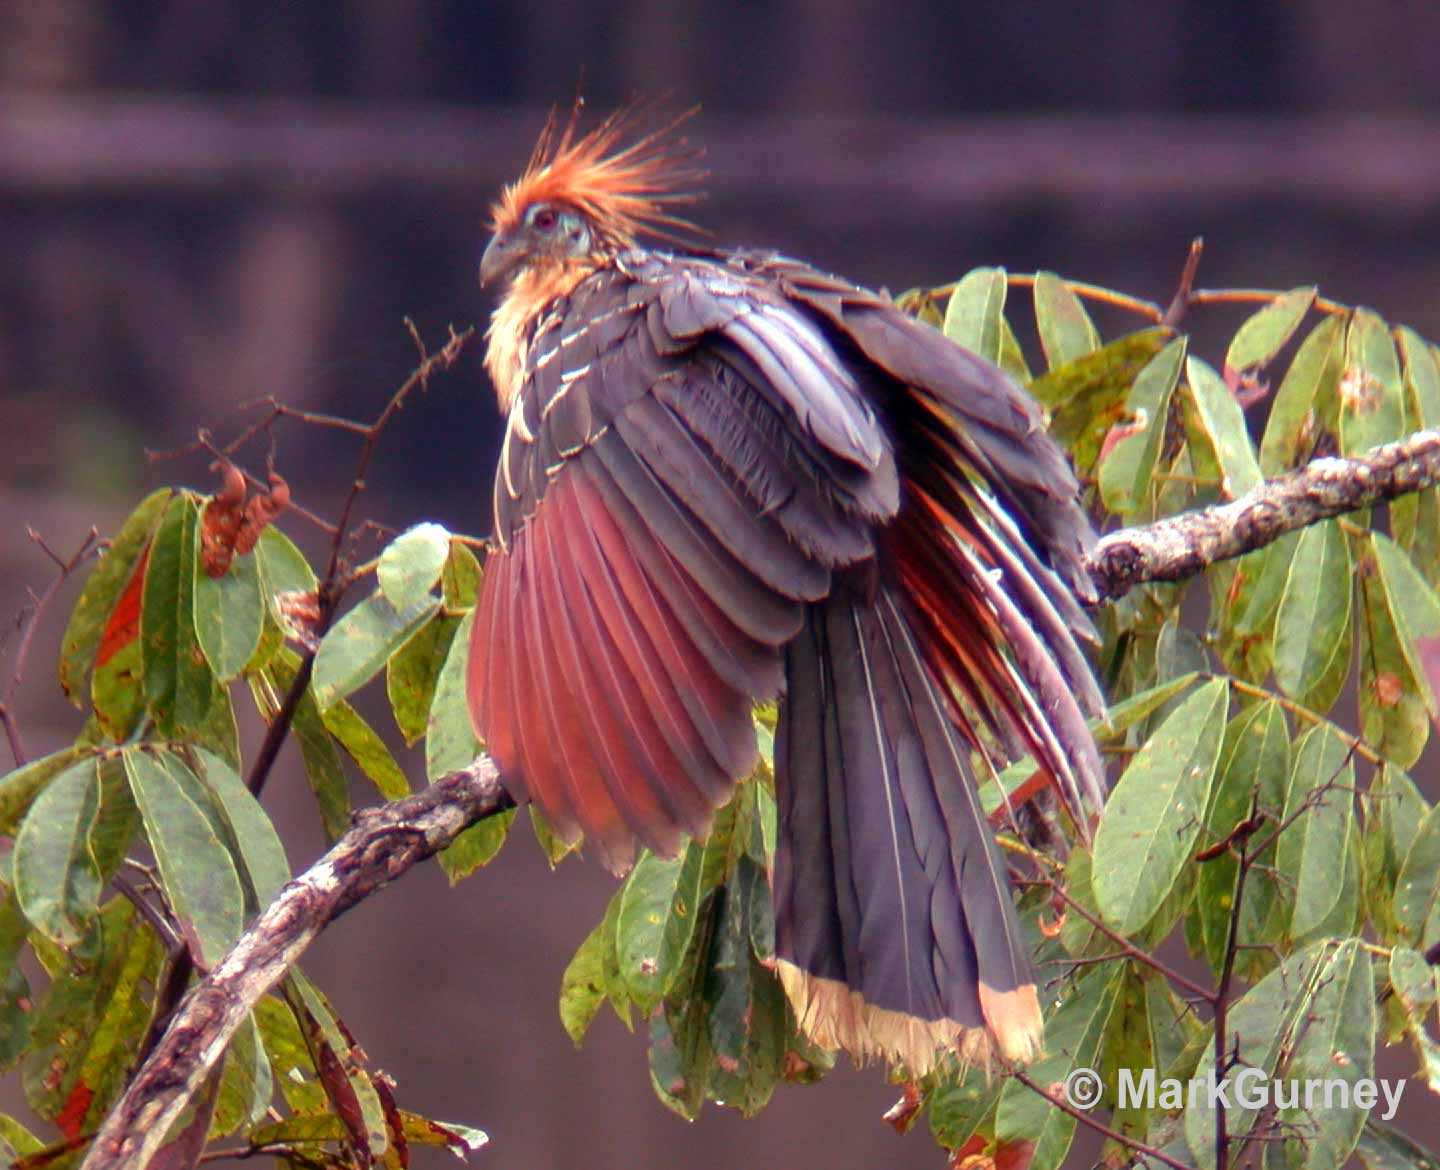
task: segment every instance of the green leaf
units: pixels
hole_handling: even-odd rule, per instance
[[[388,661],[386,681],[388,699],[397,725],[408,747],[424,736],[436,684],[460,624],[461,618],[440,614],[419,629]]]
[[[324,711],[322,718],[324,726],[355,762],[362,772],[375,786],[378,792],[387,800],[399,799],[411,793],[408,778],[381,737],[347,701],[337,700]]]
[[[463,619],[452,640],[445,664],[438,676],[428,718],[425,750],[427,775],[431,782],[448,773],[469,766],[481,750],[473,728],[466,696],[466,666],[474,618],[473,611]],[[503,844],[516,814],[512,809],[468,827],[437,857],[452,885],[470,875],[493,859]]]
[[[259,1030],[252,1015],[246,1018],[229,1045],[224,1060],[223,1071],[209,1134],[210,1140],[228,1135],[243,1127],[254,1126],[264,1119],[274,1093],[274,1082]]]
[[[250,662],[260,644],[265,612],[257,555],[236,554],[226,573],[218,577],[209,576],[199,558],[194,558],[194,624],[198,644],[218,680],[225,682],[239,675]]]
[[[57,776],[80,761],[94,759],[102,750],[91,746],[76,744],[31,762],[0,777],[0,833],[13,836],[20,821],[38,794]]]
[[[61,947],[73,948],[84,939],[98,910],[103,878],[91,846],[90,835],[98,818],[100,806],[99,763],[93,756],[76,763],[59,775],[38,795],[21,825],[14,847],[13,864],[16,898],[30,924]]]
[[[953,1078],[948,1078],[937,1084],[928,1101],[928,1118],[932,1137],[941,1148],[952,1151],[960,1149],[978,1132],[993,1124],[994,1115],[1005,1080],[994,1076],[987,1076],[983,1070],[973,1067]]]
[[[164,952],[156,936],[124,899],[111,899],[100,914],[84,959],[77,958],[58,972],[31,1016],[31,1047],[25,1059],[22,1074],[27,1102],[37,1114],[60,1125],[65,1136],[73,1136],[96,1129],[121,1089],[150,1018],[150,992],[158,977]]]
[[[396,611],[402,612],[425,601],[440,577],[450,553],[450,533],[440,525],[428,522],[413,526],[389,543],[381,553],[377,568],[377,576],[380,592]]]
[[[1291,338],[1315,300],[1317,289],[1313,286],[1298,288],[1279,296],[1245,321],[1236,332],[1227,351],[1224,365],[1228,371],[1239,371],[1265,367]]]
[[[1099,483],[1102,499],[1109,511],[1130,516],[1140,511],[1148,500],[1168,421],[1171,397],[1178,380],[1187,342],[1184,337],[1178,337],[1161,350],[1138,374],[1127,398],[1126,411],[1135,430],[1118,439],[1101,458],[1099,465]]]
[[[1303,1101],[1294,1108],[1279,1110],[1278,1121],[1290,1134],[1282,1145],[1266,1148],[1266,1166],[1295,1170],[1339,1170],[1355,1147],[1369,1111],[1352,1099],[1359,1083],[1373,1080],[1376,1025],[1371,957],[1358,940],[1348,939],[1335,948],[1320,965],[1312,981],[1314,989],[1303,1014],[1297,1020],[1297,1035],[1292,1042],[1285,1077],[1298,1085],[1325,1085],[1324,1106],[1306,1109]]]
[[[1421,953],[1407,946],[1397,945],[1391,951],[1388,973],[1389,983],[1398,1001],[1409,1018],[1422,1026],[1427,1015],[1436,1003],[1437,989],[1431,968]]]
[[[1339,390],[1339,432],[1341,452],[1347,455],[1360,454],[1374,446],[1400,438],[1405,434],[1403,383],[1395,346],[1384,321],[1371,310],[1354,309],[1346,334],[1344,371]]]
[[[1316,402],[1332,401],[1337,396],[1343,355],[1342,319],[1328,315],[1313,329],[1299,348],[1274,398],[1260,449],[1260,464],[1265,476],[1274,476],[1303,462],[1320,428],[1316,416]]]
[[[1334,658],[1348,649],[1353,578],[1349,547],[1337,522],[1327,521],[1308,527],[1301,533],[1276,614],[1274,642],[1274,667],[1276,680],[1287,695],[1302,700],[1321,683]]]
[[[20,963],[28,938],[30,927],[22,912],[12,889],[0,886],[0,1072],[9,1070],[28,1050],[30,1043],[30,1015],[33,1008],[33,998],[26,974]]]
[[[228,831],[227,845],[238,863],[238,873],[249,892],[253,894],[257,909],[263,909],[275,901],[284,885],[290,882],[292,871],[281,840],[267,813],[239,776],[226,761],[202,748],[195,748],[193,753],[200,768],[195,773],[210,797],[212,809]]]
[[[1229,688],[1222,680],[1213,680],[1196,689],[1162,724],[1131,761],[1111,795],[1095,836],[1092,881],[1100,913],[1119,931],[1129,935],[1144,926],[1162,904],[1187,861],[1200,828],[1223,737]]]
[[[1268,700],[1249,706],[1233,719],[1227,729],[1218,776],[1207,815],[1205,843],[1218,843],[1249,817],[1254,802],[1258,801],[1258,811],[1279,817],[1283,809],[1290,776],[1290,741],[1284,711],[1276,700]],[[1226,953],[1238,860],[1228,851],[1199,865],[1196,909],[1200,917],[1205,953],[1213,972],[1220,973]],[[1273,879],[1262,868],[1273,862],[1273,855],[1260,858],[1262,864],[1249,870],[1237,933],[1241,946],[1263,941],[1267,920],[1276,895]],[[1270,833],[1269,822],[1259,832]]]
[[[1054,272],[1042,271],[1037,274],[1033,289],[1033,299],[1038,331],[1049,370],[1084,356],[1100,347],[1100,336],[1078,296]]]
[[[1071,452],[1079,472],[1087,475],[1094,467],[1105,438],[1113,426],[1124,421],[1126,397],[1137,375],[1173,336],[1173,331],[1158,327],[1123,337],[1035,379],[1029,386],[1032,396],[1052,411],[1050,429],[1052,436]]]
[[[1407,326],[1400,326],[1396,332],[1404,362],[1405,379],[1410,395],[1413,424],[1416,429],[1432,429],[1440,427],[1440,365],[1434,352],[1418,334]]]
[[[476,603],[481,577],[480,564],[471,549],[457,537],[452,537],[449,554],[441,575],[442,593],[445,605],[453,610],[473,607]]]
[[[1199,672],[1187,672],[1133,695],[1108,707],[1104,723],[1095,727],[1098,738],[1116,739],[1189,689],[1201,676]]]
[[[620,971],[631,997],[645,1013],[651,1010],[665,990],[666,976],[674,973],[662,970],[660,956],[671,907],[676,897],[676,883],[682,867],[682,858],[662,859],[646,851],[642,854],[624,885],[616,927],[616,944]]]
[[[1186,360],[1187,380],[1200,425],[1213,446],[1222,476],[1221,490],[1227,497],[1234,498],[1254,489],[1262,480],[1258,458],[1249,435],[1241,406],[1219,375],[1206,363],[1192,355]]]
[[[239,938],[244,920],[244,896],[234,860],[206,812],[176,774],[185,767],[171,755],[158,756],[139,748],[125,751],[125,765],[160,874],[162,884],[181,931],[199,964],[212,967]],[[189,773],[189,779],[198,786],[199,780]]]
[[[588,935],[568,964],[562,977],[559,1001],[559,1012],[563,1026],[577,1048],[581,1045],[590,1025],[606,997],[612,977],[606,973],[613,969],[615,979],[619,979],[614,924],[609,918]]]
[[[948,303],[942,331],[953,341],[994,364],[999,364],[1001,353],[1001,321],[1007,288],[1006,272],[1000,268],[980,267],[966,274],[956,285]]]
[[[1404,857],[1396,883],[1394,902],[1394,918],[1400,937],[1411,945],[1423,950],[1440,940],[1440,816],[1432,807],[1421,822]]]
[[[1046,1055],[1028,1070],[1032,1079],[1044,1086],[1063,1082],[1072,1069],[1098,1067],[1103,1041],[1119,996],[1124,967],[1118,964],[1115,968],[1100,968],[1078,977],[1046,1024]],[[1002,1086],[996,1119],[996,1137],[999,1144],[1034,1142],[1034,1150],[1029,1170],[1055,1170],[1063,1163],[1074,1136],[1076,1119],[1049,1104],[1043,1097],[1010,1078]]]
[[[88,578],[62,636],[59,665],[59,677],[62,690],[75,706],[81,707],[86,691],[86,680],[91,670],[102,635],[117,601],[133,573],[135,565],[146,546],[173,491],[166,488],[155,491],[140,504],[120,528]]]
[[[1326,964],[1326,947],[1320,943],[1285,959],[1282,964],[1229,1006],[1225,1050],[1234,1054],[1234,1069],[1259,1069],[1272,1081],[1282,1070],[1293,1041],[1298,1018],[1313,993],[1313,980],[1318,969]],[[1198,1167],[1208,1170],[1215,1165],[1215,1109],[1203,1092],[1184,1113],[1184,1135]],[[1233,1142],[1247,1137],[1255,1125],[1258,1111],[1231,1099],[1226,1128]],[[1213,1041],[1208,1037],[1194,1077],[1207,1084],[1216,1076]]]
[[[528,808],[532,832],[538,846],[552,869],[578,848],[579,842],[567,842],[559,836],[544,813],[533,802]]]
[[[257,545],[256,556],[259,564],[265,600],[274,618],[283,623],[283,616],[276,601],[276,595],[284,593],[314,593],[318,587],[316,575],[302,552],[283,532],[272,526],[266,526]]]
[[[1002,315],[1000,321],[1001,343],[998,366],[1021,386],[1028,384],[1032,377],[1019,342],[1008,320]]]
[[[213,676],[196,640],[194,613],[194,570],[198,546],[198,509],[192,496],[181,494],[172,499],[153,537],[145,577],[141,618],[141,645],[146,706],[159,734],[168,738],[184,738],[187,732],[204,723],[214,691]]]
[[[1363,1127],[1356,1146],[1355,1152],[1367,1170],[1440,1170],[1440,1160],[1399,1131],[1371,1119]]]
[[[1323,724],[1309,731],[1297,742],[1282,820],[1299,817],[1278,837],[1276,867],[1295,892],[1290,928],[1291,937],[1300,937],[1322,922],[1333,909],[1342,889],[1337,877],[1344,869],[1348,839],[1347,825],[1352,803],[1348,789],[1354,786],[1353,766],[1347,746]]]
[[[266,995],[255,1007],[252,1014],[260,1033],[277,1084],[288,1106],[297,1113],[313,1113],[324,1108],[326,1103],[325,1093],[318,1080],[308,1046],[294,1013],[287,1002],[275,995]]]
[[[1361,636],[1358,698],[1363,736],[1399,767],[1409,768],[1419,759],[1430,734],[1426,683],[1415,671],[1404,644],[1379,567],[1371,533],[1360,543],[1359,576],[1361,606],[1357,621]]]
[[[413,635],[440,607],[440,599],[427,595],[404,610],[398,610],[384,597],[377,594],[363,601],[340,618],[322,641],[316,657],[312,689],[321,710],[358,689],[382,669],[391,655]]]
[[[1372,532],[1371,539],[1400,645],[1413,677],[1421,688],[1421,696],[1432,717],[1440,714],[1440,702],[1435,694],[1417,645],[1418,638],[1433,639],[1440,636],[1440,599],[1431,583],[1421,576],[1403,550],[1381,534]]]

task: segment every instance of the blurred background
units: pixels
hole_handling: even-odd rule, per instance
[[[150,464],[143,449],[177,447],[207,425],[223,440],[252,417],[236,405],[258,397],[369,419],[415,362],[406,316],[432,345],[490,312],[474,281],[488,200],[523,164],[549,104],[567,104],[581,75],[593,109],[668,90],[674,105],[704,104],[691,135],[707,147],[711,196],[695,215],[721,242],[776,246],[875,287],[943,283],[979,263],[1060,273],[1167,301],[1192,236],[1207,238],[1201,285],[1306,285],[1440,336],[1440,6],[1429,0],[1336,4],[1329,0],[1031,0],[1003,3],[783,0],[724,4],[687,0],[269,3],[258,0],[0,0],[0,617],[13,653],[15,618],[50,572],[26,525],[64,553],[94,524],[109,532],[145,489],[166,482],[211,486],[203,456]],[[402,1104],[487,1128],[494,1143],[474,1164],[495,1167],[936,1167],[944,1160],[924,1133],[898,1139],[879,1119],[896,1094],[878,1070],[840,1070],[820,1088],[784,1090],[754,1123],[713,1107],[693,1126],[661,1108],[647,1083],[644,1042],[604,1014],[582,1052],[573,1051],[554,1010],[561,971],[614,889],[596,864],[570,861],[553,875],[521,833],[492,868],[453,892],[429,865],[329,929],[307,963],[375,1061],[398,1079]],[[386,434],[361,512],[396,527],[427,518],[483,536],[498,423],[477,342]],[[278,427],[277,463],[302,503],[325,515],[348,485],[355,449],[331,434]],[[39,633],[19,711],[32,754],[69,741],[78,723],[47,675],[74,585]],[[298,768],[288,755],[268,797],[299,869],[324,847]],[[14,1076],[0,1083],[0,1104],[19,1107]],[[1402,1119],[1426,1112],[1415,1082]]]

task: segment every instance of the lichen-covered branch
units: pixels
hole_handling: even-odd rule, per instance
[[[1236,500],[1157,521],[1147,526],[1118,530],[1100,539],[1089,560],[1089,567],[1102,599],[1117,598],[1134,585],[1155,581],[1180,581],[1200,573],[1210,565],[1264,547],[1285,534],[1320,521],[1366,508],[1440,484],[1440,431],[1427,430],[1351,458],[1322,458],[1287,474],[1265,482]]]
[[[220,1061],[227,1045],[254,1005],[280,980],[324,927],[343,912],[450,843],[464,829],[513,805],[489,759],[481,756],[464,770],[449,774],[413,796],[357,813],[352,827],[316,864],[289,884],[232,949],[184,999],[165,1032],[102,1125],[83,1164],[83,1170],[139,1170],[148,1165],[188,1103]]]

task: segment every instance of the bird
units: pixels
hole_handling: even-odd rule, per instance
[[[1043,1016],[1006,869],[979,800],[976,780],[1027,752],[1079,822],[1103,800],[1104,772],[1087,723],[1105,704],[1084,651],[1094,590],[1083,563],[1093,537],[1074,474],[1035,404],[1012,378],[876,293],[769,250],[714,250],[679,212],[700,195],[700,153],[682,132],[693,111],[655,120],[638,104],[625,105],[582,134],[580,102],[567,115],[552,110],[524,171],[494,202],[479,283],[502,291],[488,328],[485,361],[505,422],[493,492],[493,524],[466,672],[473,725],[513,797],[539,806],[562,841],[582,840],[617,875],[632,866],[638,844],[666,857],[708,832],[714,813],[756,767],[755,701],[779,698],[773,757],[778,829],[772,872],[776,969],[800,1027],[818,1045],[926,1072],[949,1053],[967,1062],[1025,1064],[1043,1053]]]

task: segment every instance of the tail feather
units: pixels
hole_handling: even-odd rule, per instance
[[[952,725],[953,714],[933,681],[896,588],[852,583],[807,610],[805,629],[787,651],[787,691],[776,748],[780,824],[775,877],[777,949],[781,973],[801,1023],[819,1043],[845,1048],[856,1056],[902,1060],[921,1073],[947,1048],[975,1061],[1032,1059],[1040,1048],[1041,1024],[1026,948],[1011,904],[1005,871],[974,790],[967,747]]]

